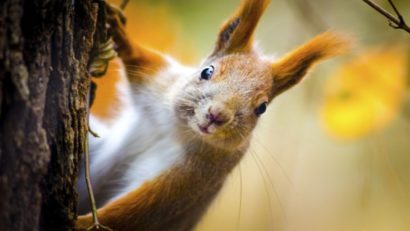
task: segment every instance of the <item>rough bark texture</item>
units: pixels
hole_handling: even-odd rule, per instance
[[[87,66],[97,19],[98,5],[90,0],[85,1],[67,0],[56,1],[48,0],[1,0],[0,5],[0,178],[0,229],[5,231],[32,230],[70,230],[72,222],[76,215],[76,200],[75,183],[80,159],[86,149],[87,131],[87,102],[89,83]]]

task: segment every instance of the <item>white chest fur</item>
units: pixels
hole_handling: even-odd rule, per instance
[[[149,85],[139,89],[132,89],[126,88],[120,89],[123,95],[123,103],[128,105],[124,111],[120,113],[116,121],[110,125],[105,125],[91,114],[90,121],[91,128],[99,134],[100,138],[90,137],[90,165],[91,179],[98,206],[100,206],[106,202],[122,195],[138,187],[147,180],[153,179],[180,161],[184,159],[184,147],[183,143],[176,134],[176,120],[172,106],[172,102],[174,87],[168,86],[183,84],[183,76],[192,71],[174,63],[167,71],[161,73]],[[80,200],[79,211],[82,213],[90,211],[83,170],[78,185]]]

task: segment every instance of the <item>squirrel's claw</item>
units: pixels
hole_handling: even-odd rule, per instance
[[[98,44],[98,50],[96,55],[89,66],[89,73],[94,77],[102,77],[106,72],[108,68],[108,62],[118,56],[114,48],[114,43],[112,39],[111,38],[106,41],[106,42]]]
[[[102,225],[98,223],[97,223],[95,224],[94,224],[86,229],[88,231],[113,231],[112,229],[106,226]]]

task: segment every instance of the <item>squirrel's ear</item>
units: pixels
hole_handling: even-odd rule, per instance
[[[350,46],[350,39],[342,35],[331,32],[326,32],[319,35],[300,47],[291,52],[272,64],[273,85],[272,96],[273,97],[283,92],[295,85],[300,81],[301,81],[311,67],[316,63],[324,59],[332,57],[347,51]]]
[[[256,26],[260,18],[268,4],[271,0],[242,0],[240,7],[238,8],[236,12],[228,21],[224,23],[219,33],[218,39],[214,50],[211,56],[217,56],[238,51],[245,51],[251,48],[252,44],[252,37]]]

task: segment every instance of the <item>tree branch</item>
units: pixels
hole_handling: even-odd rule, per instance
[[[372,1],[370,0],[361,0],[381,14],[386,17],[389,21],[389,25],[395,29],[401,29],[409,33],[410,33],[410,28],[406,23],[404,20],[404,19],[393,2],[392,0],[388,0],[388,1],[394,10],[396,14],[396,16],[393,15]]]

